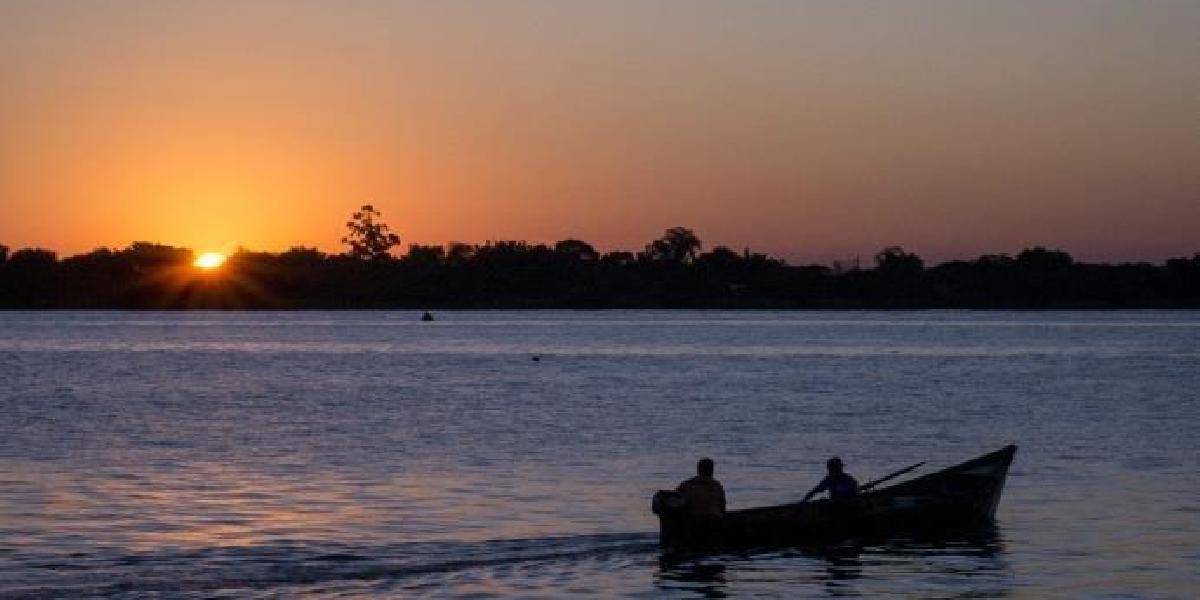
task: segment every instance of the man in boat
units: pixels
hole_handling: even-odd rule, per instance
[[[690,517],[697,520],[717,520],[724,516],[726,508],[726,499],[722,485],[713,477],[714,469],[714,461],[709,458],[704,458],[697,462],[697,476],[685,481],[678,486],[677,491],[685,498]]]
[[[810,491],[801,502],[807,502],[814,496],[825,491],[829,492],[830,499],[836,503],[842,502],[856,498],[859,493],[859,485],[855,478],[844,472],[841,458],[834,456],[827,461],[827,469],[828,473],[817,486]]]

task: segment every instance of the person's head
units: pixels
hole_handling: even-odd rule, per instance
[[[699,475],[712,477],[714,471],[714,463],[712,459],[708,458],[703,458],[697,462],[697,471]]]
[[[843,464],[840,458],[835,456],[831,458],[827,461],[827,467],[828,471],[832,474],[840,474],[843,470]]]

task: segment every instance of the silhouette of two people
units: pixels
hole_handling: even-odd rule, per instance
[[[697,475],[681,483],[676,490],[683,499],[690,518],[701,521],[710,521],[722,519],[726,511],[726,495],[720,482],[714,478],[714,461],[710,458],[703,458],[697,462]],[[836,505],[859,497],[859,484],[855,478],[845,472],[842,460],[835,456],[826,461],[827,475],[810,491],[804,497],[802,502],[807,502],[813,497],[823,492],[828,492],[830,498]]]

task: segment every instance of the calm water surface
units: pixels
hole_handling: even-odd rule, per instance
[[[0,597],[345,598],[427,595],[467,597],[665,596],[676,597],[1108,597],[1195,598],[1200,590],[1200,313],[1178,312],[443,312],[430,324],[411,312],[190,313],[0,312]],[[713,455],[733,508],[796,500],[820,477],[825,457],[838,453],[861,481],[919,460],[946,466],[1012,442],[1020,445],[994,534],[971,540],[892,540],[880,545],[777,550],[661,563],[648,504],[651,493],[690,475],[697,456]]]

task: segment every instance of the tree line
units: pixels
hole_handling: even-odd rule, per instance
[[[39,247],[11,251],[0,244],[0,308],[147,309],[207,308],[230,309],[473,308],[1200,308],[1200,256],[1172,258],[1162,263],[1098,264],[1078,262],[1061,250],[1033,247],[1014,255],[997,254],[927,266],[921,258],[898,247],[882,248],[869,266],[792,265],[764,254],[718,246],[705,251],[701,240],[690,228],[673,227],[638,251],[600,252],[584,240],[564,239],[552,245],[500,240],[483,244],[410,245],[403,254],[394,253],[401,241],[372,206],[363,206],[347,223],[344,254],[329,254],[301,246],[277,254],[239,250],[219,269],[205,273],[193,267],[190,249],[140,242],[120,250],[104,248],[64,258]]]

